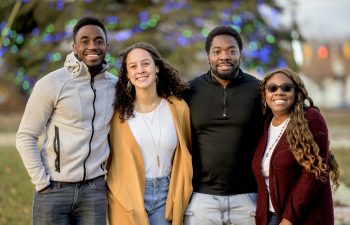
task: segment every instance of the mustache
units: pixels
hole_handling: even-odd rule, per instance
[[[102,52],[98,50],[87,50],[89,51],[85,51],[84,54],[92,54],[90,53],[98,54],[102,54]]]
[[[225,62],[217,64],[217,68],[219,66],[225,65],[229,65],[234,67],[235,65],[232,63],[228,62]]]

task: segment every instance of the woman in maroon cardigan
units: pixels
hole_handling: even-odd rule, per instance
[[[262,99],[263,111],[268,115],[265,124],[264,133],[261,137],[254,156],[252,166],[258,185],[258,198],[256,214],[256,221],[257,225],[277,224],[282,225],[298,224],[307,225],[334,225],[333,206],[330,179],[337,188],[339,175],[338,165],[329,150],[328,130],[324,119],[309,96],[301,79],[292,71],[288,69],[278,69],[266,75],[262,81],[260,88]]]

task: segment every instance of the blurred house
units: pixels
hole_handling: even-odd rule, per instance
[[[310,95],[319,107],[332,109],[337,108],[350,108],[350,41],[337,42],[333,43],[324,43],[311,41],[301,44],[302,60],[299,59],[300,67],[299,72],[302,76]]]

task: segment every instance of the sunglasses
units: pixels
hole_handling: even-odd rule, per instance
[[[273,84],[274,83],[266,85],[266,90],[271,93],[273,93],[277,91],[279,88],[282,92],[286,92],[286,93],[291,91],[295,86],[294,85],[289,83],[285,83],[281,85]]]

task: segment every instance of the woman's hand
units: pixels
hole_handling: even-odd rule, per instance
[[[278,225],[292,225],[292,223],[288,220],[284,218],[283,218],[280,224]]]

